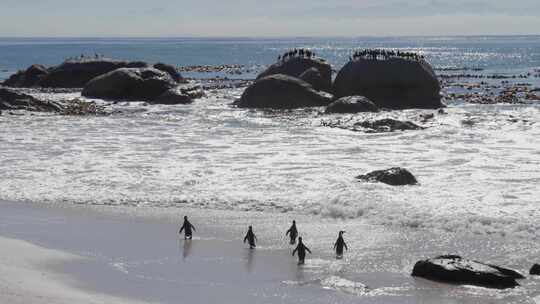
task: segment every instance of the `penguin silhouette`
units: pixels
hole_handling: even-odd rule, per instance
[[[244,239],[244,243],[246,243],[246,239],[249,243],[250,247],[250,249],[254,249],[256,246],[255,241],[256,243],[257,239],[254,233],[253,234],[252,226],[249,226],[248,231]]]
[[[296,223],[294,219],[292,225],[288,230],[287,229],[286,236],[289,235],[290,237],[290,244],[294,244],[296,243],[296,239],[298,235],[298,231],[296,227]]]
[[[311,250],[303,244],[302,240],[302,236],[298,238],[298,243],[297,247],[293,250],[292,255],[294,256],[296,252],[298,252],[298,256],[299,262],[298,260],[298,265],[303,265],[305,262],[306,251],[312,254]]]
[[[343,249],[348,250],[348,248],[343,238],[343,233],[345,233],[345,231],[339,231],[339,235],[334,245],[334,249],[336,253],[336,257],[337,259],[341,259],[343,256]]]
[[[192,230],[195,231],[196,231],[195,227],[190,223],[187,217],[188,216],[184,216],[184,222],[180,230],[179,229],[179,234],[181,234],[183,230],[185,234],[184,237],[186,239],[192,239]]]

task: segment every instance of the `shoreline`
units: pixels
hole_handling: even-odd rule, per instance
[[[67,263],[78,263],[83,262],[85,258],[60,251],[43,248],[21,240],[0,237],[1,250],[0,255],[0,271],[3,275],[0,279],[0,300],[5,303],[18,304],[32,303],[37,304],[65,304],[78,303],[82,304],[105,303],[117,304],[130,303],[142,303],[134,300],[128,301],[118,297],[80,290],[74,284],[71,277],[59,271],[51,271],[52,265],[61,265]]]
[[[62,282],[75,282],[55,289],[63,296],[69,295],[73,289],[91,299],[95,295],[104,294],[115,299],[129,299],[129,303],[140,301],[144,303],[174,303],[181,299],[200,303],[237,302],[286,303],[306,299],[313,303],[326,303],[333,301],[344,303],[452,303],[457,300],[461,303],[481,303],[488,299],[495,303],[506,303],[510,300],[519,300],[525,303],[534,303],[540,281],[528,278],[518,289],[502,291],[481,288],[449,285],[411,278],[409,274],[415,261],[457,246],[470,255],[479,250],[477,240],[456,239],[450,240],[445,235],[439,240],[431,240],[431,235],[412,231],[396,233],[383,227],[371,226],[352,221],[325,220],[302,215],[295,215],[305,241],[315,254],[307,257],[307,265],[299,268],[283,235],[292,214],[275,214],[271,217],[266,213],[187,209],[158,208],[90,207],[41,206],[34,203],[16,203],[0,202],[0,243],[4,249],[4,237],[14,238],[42,246],[31,245],[31,254],[41,258],[49,265],[47,273],[58,273],[71,279]],[[189,213],[191,221],[198,229],[190,247],[177,237],[178,220],[183,213]],[[334,260],[331,248],[335,230],[343,227],[347,232],[345,236],[351,250],[347,252],[344,260]],[[254,229],[260,241],[256,250],[250,251],[241,241],[248,222],[254,223]],[[529,248],[522,248],[517,254],[516,261],[504,263],[524,273],[523,253],[534,256]],[[51,264],[52,259],[41,251],[50,250],[70,257]],[[479,245],[499,246],[496,238]],[[509,259],[503,254],[490,261],[499,262]],[[0,299],[6,299],[8,293],[2,291]],[[201,292],[210,285],[213,292]],[[31,266],[29,270],[38,272],[40,268]],[[9,256],[15,253],[3,250]]]

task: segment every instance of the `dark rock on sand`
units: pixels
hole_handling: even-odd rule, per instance
[[[311,85],[297,78],[280,74],[277,74],[258,79],[246,89],[241,97],[235,104],[240,107],[255,108],[266,108],[285,109],[305,107],[324,106],[328,105],[332,99],[331,95],[326,93],[315,90]]]
[[[29,111],[50,112],[61,112],[63,109],[62,105],[54,102],[49,101],[39,100],[32,96],[27,94],[22,93],[12,89],[0,87],[0,110],[25,110]]]
[[[152,68],[121,68],[97,77],[87,83],[82,92],[83,96],[94,98],[111,99],[131,100],[152,101],[168,90],[174,88],[177,84],[168,73]]]
[[[327,89],[327,84],[325,80],[318,69],[316,68],[309,68],[309,69],[302,73],[298,78],[312,85],[314,89],[319,90],[323,90],[323,91]]]
[[[493,288],[512,288],[520,285],[515,280],[525,278],[516,271],[493,265],[483,263],[476,261],[464,259],[462,257],[454,255],[447,255],[417,262],[414,267],[412,274],[414,276],[425,278],[431,280],[457,284],[465,284]]]
[[[399,130],[399,131],[410,130],[420,130],[424,128],[409,121],[401,121],[389,118],[379,119],[381,120],[359,122],[355,123],[354,127],[360,127],[373,130],[370,132],[377,132],[375,133],[386,132],[393,132]]]
[[[179,82],[184,82],[184,80],[180,73],[178,71],[174,66],[162,63],[158,63],[153,66],[154,68],[168,73],[176,82],[181,83]]]
[[[531,268],[529,272],[529,274],[534,275],[540,275],[540,265],[538,264],[534,264]]]
[[[12,75],[6,80],[4,81],[3,85],[11,87],[32,87],[37,85],[49,72],[44,66],[38,64],[30,66],[26,71],[20,71]]]
[[[346,96],[360,95],[368,98],[382,108],[398,109],[411,108],[439,108],[445,106],[441,101],[439,81],[431,66],[425,60],[410,60],[402,58],[391,58],[386,60],[360,59],[348,62],[339,72],[333,84],[334,95],[338,98]]]
[[[356,177],[358,179],[370,182],[380,182],[385,183],[389,185],[395,186],[406,185],[414,185],[418,184],[418,182],[412,173],[405,169],[396,167],[385,170],[379,170],[371,172],[365,175],[361,175]]]
[[[298,78],[309,69],[314,68],[318,70],[321,75],[321,90],[328,92],[332,91],[331,79],[332,71],[331,66],[326,62],[320,59],[315,58],[293,57],[286,60],[276,62],[257,76],[257,79],[276,74],[282,74]]]
[[[379,108],[371,101],[365,97],[361,96],[346,96],[348,97],[343,97],[331,103],[326,109],[325,113],[329,114],[334,113],[349,113],[372,112],[378,112]]]
[[[168,90],[149,103],[156,104],[167,104],[171,105],[176,104],[187,104],[192,103],[195,99],[200,98],[204,96],[204,92],[200,86],[194,85],[181,85],[174,88]]]

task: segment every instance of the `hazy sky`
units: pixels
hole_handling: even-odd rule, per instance
[[[0,0],[0,36],[211,36],[336,36],[395,35],[465,35],[488,34],[540,34],[540,0],[338,0],[123,0]]]

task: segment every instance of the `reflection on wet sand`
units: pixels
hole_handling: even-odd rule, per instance
[[[192,240],[190,239],[186,239],[188,240],[184,240],[183,245],[182,255],[184,260],[191,255],[192,251]]]
[[[253,271],[255,261],[255,257],[256,251],[252,249],[247,249],[246,260],[246,271],[250,273]]]

